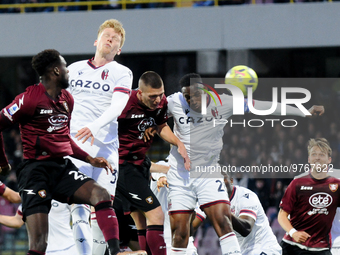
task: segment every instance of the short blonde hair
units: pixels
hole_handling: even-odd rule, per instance
[[[308,154],[310,154],[311,149],[315,146],[319,147],[319,149],[323,152],[327,153],[329,158],[330,157],[332,156],[332,150],[328,141],[324,138],[318,138],[316,139],[310,139],[308,145]]]
[[[104,29],[108,28],[112,28],[116,31],[114,32],[120,33],[121,37],[120,49],[121,48],[122,48],[124,44],[125,40],[125,31],[123,27],[122,23],[115,19],[108,19],[110,20],[106,20],[103,24],[101,24],[99,28],[97,37],[99,37],[101,33],[102,33]]]

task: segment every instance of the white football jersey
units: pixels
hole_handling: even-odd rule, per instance
[[[269,250],[270,247],[277,247],[277,249],[281,250],[276,238],[269,224],[268,219],[258,198],[256,194],[250,190],[246,188],[238,186],[234,186],[233,193],[230,198],[231,206],[231,211],[234,215],[238,217],[244,215],[251,217],[256,221],[251,232],[247,237],[243,237],[235,231],[238,240],[241,248],[242,254],[246,254],[251,253],[252,250],[260,250],[262,249]]]
[[[82,128],[86,125],[95,122],[111,104],[112,95],[114,91],[130,93],[132,85],[132,72],[126,67],[114,61],[99,67],[93,66],[91,62],[87,60],[76,62],[68,66],[69,74],[69,83],[70,85],[68,89],[74,98],[75,103],[73,111],[70,131],[72,135],[76,134],[78,130]],[[116,118],[114,121],[100,129],[98,134],[96,134],[96,138],[104,144],[116,142],[118,145],[118,123]]]
[[[243,255],[250,254],[254,251],[259,251],[266,252],[263,254],[281,254],[281,248],[276,239],[269,224],[268,219],[258,198],[256,194],[250,190],[246,188],[238,186],[234,186],[233,191],[230,197],[230,203],[231,213],[237,217],[243,215],[248,216],[254,219],[255,223],[252,230],[248,236],[246,237],[241,236],[236,230],[234,231],[236,235]],[[205,219],[206,215],[198,208],[196,208],[196,213]]]
[[[223,144],[222,138],[224,133],[223,130],[228,118],[233,114],[232,96],[224,94],[220,95],[223,106],[218,102],[216,107],[214,102],[208,99],[207,114],[204,115],[191,110],[182,93],[178,92],[167,97],[169,116],[173,116],[174,122],[174,134],[184,143],[190,159],[192,169],[195,169],[195,166],[216,165],[219,160],[219,157]],[[177,148],[172,147],[169,160],[171,167],[183,172],[188,173],[188,171],[184,169],[184,164],[183,159],[177,151]]]

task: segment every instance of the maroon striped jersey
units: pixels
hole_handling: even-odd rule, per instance
[[[295,229],[299,231],[304,231],[312,236],[306,240],[302,245],[311,248],[330,248],[331,244],[331,239],[330,232],[337,207],[340,206],[340,191],[339,187],[340,183],[339,179],[329,176],[325,179],[317,180],[307,173],[307,175],[294,179],[290,184],[285,192],[280,204],[280,208],[290,214],[290,222]],[[296,243],[287,233],[284,237],[284,241],[292,244]]]
[[[62,157],[68,155],[72,155],[74,147],[69,134],[69,124],[74,102],[70,93],[63,89],[59,97],[56,101],[51,98],[46,91],[44,85],[40,83],[27,88],[25,92],[18,95],[11,104],[2,109],[0,116],[0,132],[7,127],[15,123],[19,123],[21,134],[24,159],[35,159],[40,160],[44,159]],[[7,160],[1,152],[0,155],[0,165],[6,165]],[[0,146],[0,152],[4,150],[2,149],[3,144],[1,141]]]
[[[164,95],[158,107],[153,110],[141,103],[137,97],[137,91],[133,90],[127,105],[118,119],[119,154],[119,164],[121,164],[125,161],[138,165],[139,165],[144,161],[146,153],[150,147],[153,141],[152,137],[148,142],[144,142],[143,138],[145,130],[150,127],[163,124],[167,121],[168,117],[167,112],[167,99]]]

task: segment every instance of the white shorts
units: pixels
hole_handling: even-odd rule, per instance
[[[115,172],[111,173],[107,173],[105,169],[101,168],[97,168],[92,166],[88,163],[71,157],[70,158],[80,171],[95,180],[98,184],[107,189],[109,193],[113,196],[115,196],[116,187],[117,183],[119,167],[118,160],[119,162],[118,151],[118,147],[114,144],[104,144],[96,140],[92,147],[89,140],[83,144],[79,141],[72,137],[79,147],[89,154],[90,156],[95,157],[103,157],[108,160],[108,161],[112,166]]]
[[[334,247],[330,249],[332,250],[331,251],[332,255],[340,255],[340,247]]]
[[[197,201],[202,209],[218,203],[224,203],[229,204],[229,201],[224,182],[222,177],[220,178],[183,178],[178,174],[176,170],[170,168],[170,169],[167,175],[167,180],[169,184],[168,203],[168,208],[170,213],[175,213],[175,211],[181,211],[181,213],[190,213],[195,209]]]

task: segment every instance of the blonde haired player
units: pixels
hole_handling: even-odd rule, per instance
[[[285,192],[280,204],[280,210],[278,216],[278,220],[281,226],[286,232],[281,243],[283,255],[298,254],[307,254],[330,255],[331,241],[330,232],[337,207],[339,207],[340,190],[338,189],[340,182],[338,178],[330,176],[328,172],[332,172],[331,158],[332,150],[328,141],[324,138],[317,138],[315,139],[310,139],[308,145],[308,162],[310,165],[309,171],[297,177],[290,183]]]
[[[70,132],[73,139],[81,148],[91,155],[100,155],[108,160],[114,169],[113,174],[106,175],[105,169],[91,167],[78,160],[72,160],[80,171],[96,180],[100,185],[107,189],[113,198],[115,195],[116,183],[118,176],[118,129],[117,118],[123,110],[129,98],[131,90],[133,76],[130,69],[114,61],[114,57],[120,54],[125,40],[125,31],[122,25],[118,20],[111,19],[105,21],[99,28],[96,40],[93,42],[96,49],[95,55],[92,59],[75,62],[68,67],[70,76],[69,81],[70,85],[69,90],[73,97],[75,102],[71,121]],[[91,222],[92,228],[92,233],[89,222],[90,208],[85,205],[75,205],[72,209],[73,229],[77,247],[80,253],[84,255],[88,255],[93,254],[97,255],[104,254],[106,247],[105,240],[97,224],[96,216],[93,213]],[[116,223],[115,227],[117,242],[117,247],[119,247],[118,223],[115,218]]]

